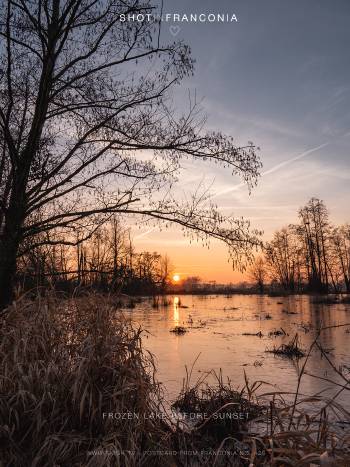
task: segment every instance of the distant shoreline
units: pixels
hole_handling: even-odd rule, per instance
[[[342,296],[350,298],[350,294],[345,292],[337,293],[320,293],[303,291],[293,292],[268,292],[260,293],[256,291],[248,290],[234,290],[226,291],[221,289],[215,290],[204,290],[188,291],[179,289],[177,290],[170,290],[162,292],[157,292],[152,295],[139,293],[130,295],[141,297],[139,296],[147,296],[151,297],[155,295],[163,296],[170,295],[224,295],[228,296],[233,295],[255,295],[259,296],[280,297],[299,296],[330,297],[342,297]]]

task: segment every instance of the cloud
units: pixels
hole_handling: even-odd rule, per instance
[[[133,237],[133,240],[136,240],[144,237],[149,235],[151,233],[157,229],[154,227],[152,228],[151,228],[145,232],[139,234]]]
[[[293,157],[275,165],[261,174],[263,176],[268,175],[277,171],[291,164],[296,161],[300,160],[315,152],[316,152],[325,147],[329,145],[329,141],[318,146],[305,151]],[[243,182],[220,191],[213,196],[213,199],[223,195],[239,189],[247,185]]]
[[[282,162],[278,164],[266,171],[262,173],[262,177],[263,176],[273,173],[286,166],[311,154],[329,145],[329,143],[327,142],[316,147],[303,152],[292,158]]]

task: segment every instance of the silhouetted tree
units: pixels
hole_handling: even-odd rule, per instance
[[[71,244],[82,241],[113,214],[130,214],[181,225],[187,232],[193,232],[206,242],[211,237],[224,241],[235,263],[250,253],[251,246],[258,242],[255,232],[251,233],[247,222],[241,219],[224,218],[206,199],[196,196],[186,201],[175,200],[170,191],[183,158],[191,158],[197,161],[213,161],[231,169],[251,187],[255,184],[260,167],[253,144],[240,148],[229,138],[219,133],[202,133],[203,119],[199,114],[196,103],[191,101],[187,115],[177,117],[169,98],[169,90],[194,71],[189,47],[180,42],[165,44],[160,43],[160,23],[156,20],[140,22],[120,21],[120,14],[152,13],[153,5],[147,0],[4,0],[2,4],[1,37],[0,99],[0,306],[5,306],[11,300],[18,257],[27,251],[21,247],[31,238],[31,246]],[[74,232],[78,227],[84,235],[77,240]],[[55,228],[55,239],[49,234]]]
[[[330,228],[328,211],[323,201],[316,198],[312,198],[304,207],[299,210],[299,216],[301,223],[298,228],[299,236],[303,239],[305,252],[308,287],[310,291],[319,292],[327,292],[329,289],[329,278],[331,273],[327,255],[328,249],[329,234]]]
[[[295,233],[295,228],[291,226],[282,229],[274,233],[272,240],[266,243],[264,251],[265,251],[266,264],[272,278],[274,280],[281,285],[284,290],[292,292],[296,291],[300,286],[302,279],[302,245]]]
[[[263,257],[260,256],[255,259],[254,263],[250,266],[249,270],[249,274],[250,278],[257,287],[259,291],[260,294],[264,293],[265,284],[268,274],[265,261],[264,261]]]
[[[350,225],[346,224],[339,227],[333,229],[332,234],[332,242],[334,249],[335,257],[338,261],[339,268],[341,275],[341,280],[343,281],[347,293],[350,293]]]

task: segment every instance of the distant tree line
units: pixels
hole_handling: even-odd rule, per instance
[[[155,252],[137,252],[131,239],[130,230],[122,226],[119,219],[116,215],[106,224],[97,228],[86,239],[86,232],[77,230],[74,245],[62,243],[61,239],[55,237],[55,232],[34,243],[29,239],[23,246],[23,252],[18,263],[18,283],[20,288],[26,290],[39,287],[53,287],[57,289],[70,291],[77,288],[91,288],[103,291],[151,295],[169,292],[184,293],[235,293],[243,289],[234,285],[204,284],[198,276],[184,278],[179,284],[171,285],[172,266],[168,257]],[[271,240],[264,243],[261,252],[249,269],[249,278],[255,289],[248,287],[244,292],[254,290],[262,293],[275,290],[282,290],[288,293],[308,292],[313,293],[345,292],[350,293],[350,224],[336,226],[330,222],[328,209],[323,201],[313,197],[298,213],[299,222],[282,228],[275,232]]]
[[[39,287],[52,287],[59,290],[70,291],[77,288],[93,288],[101,291],[120,292],[135,294],[152,294],[164,292],[168,283],[171,270],[170,262],[167,256],[163,256],[155,252],[149,252],[145,251],[137,253],[132,242],[129,229],[123,228],[115,217],[107,224],[97,229],[88,239],[82,240],[78,237],[84,237],[84,232],[76,232],[77,240],[76,245],[67,245],[54,241],[54,232],[51,236],[51,244],[45,243],[32,247],[28,241],[26,252],[20,258],[18,269],[18,284],[22,290],[35,289]]]
[[[298,224],[292,224],[274,233],[273,238],[264,245],[262,255],[257,258],[250,269],[250,277],[262,293],[268,283],[271,288],[276,287],[292,293],[297,292],[313,292],[317,293],[342,292],[350,293],[350,224],[336,226],[329,221],[329,212],[324,202],[316,198],[312,198],[306,205],[299,210],[298,215],[299,220]]]

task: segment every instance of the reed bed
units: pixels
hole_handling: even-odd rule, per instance
[[[225,467],[223,466],[249,467],[272,466],[276,467],[299,466],[317,467],[315,466],[350,467],[350,413],[337,403],[336,398],[331,399],[321,395],[309,396],[301,394],[298,387],[297,391],[288,393],[276,391],[260,392],[269,383],[258,381],[250,384],[245,374],[245,387],[239,391],[233,388],[231,381],[224,382],[221,374],[210,372],[191,385],[188,375],[178,400],[173,404],[175,408],[186,414],[199,414],[198,421],[188,430],[183,430],[181,438],[177,432],[177,440],[181,452],[196,452],[198,457],[189,459],[182,455],[180,465]],[[206,379],[210,374],[216,381],[209,383]],[[300,374],[300,378],[305,374],[303,369]],[[343,389],[350,390],[344,384]]]
[[[324,465],[345,467],[350,465],[350,415],[339,403],[320,394],[311,397],[300,393],[300,385],[312,347],[322,351],[316,338],[308,352],[300,371],[297,388],[288,394],[274,391],[261,393],[266,382],[249,383],[247,376],[243,389],[238,389],[220,373],[205,373],[192,384],[193,367],[186,372],[183,389],[174,404],[172,417],[155,376],[153,357],[142,346],[141,329],[133,327],[111,299],[96,294],[72,299],[50,295],[32,300],[24,297],[13,304],[0,319],[0,467],[59,467],[214,466],[251,466],[309,466]],[[338,390],[337,395],[350,389],[350,381],[342,374],[343,384],[329,380]],[[328,355],[323,353],[333,371],[337,372]]]
[[[297,359],[305,356],[305,353],[300,344],[298,334],[296,333],[294,337],[289,343],[285,344],[284,343],[277,347],[275,346],[271,349],[267,349],[266,352],[271,353],[275,355],[292,359],[296,358]]]
[[[0,334],[0,457],[3,466],[93,466],[98,465],[118,467],[145,465],[164,465],[164,459],[148,458],[139,452],[153,449],[161,444],[165,431],[162,423],[149,417],[158,411],[161,398],[158,384],[154,380],[154,369],[152,357],[143,350],[141,343],[141,330],[132,327],[106,298],[96,295],[92,295],[71,300],[65,300],[50,295],[33,301],[23,299],[16,302],[2,318]]]
[[[178,326],[180,325],[176,326],[172,329],[169,331],[175,334],[180,335],[184,334],[189,331],[183,326]]]

